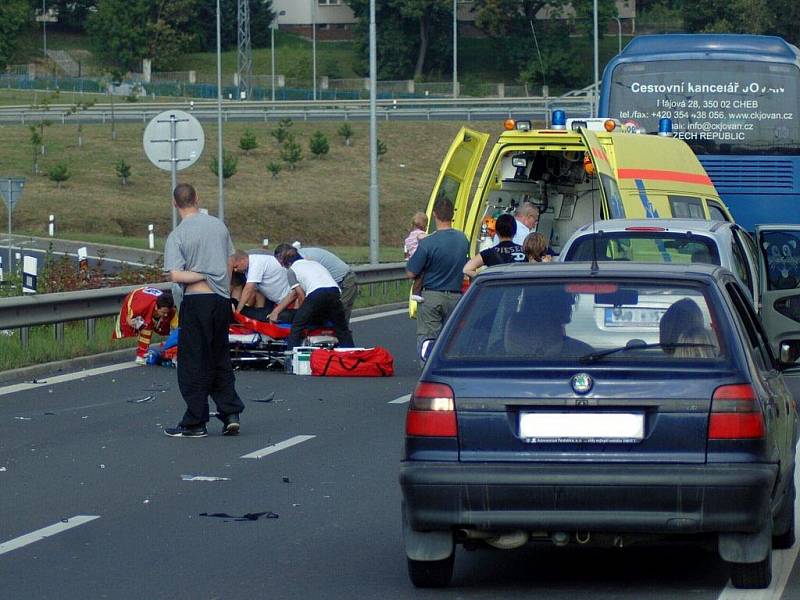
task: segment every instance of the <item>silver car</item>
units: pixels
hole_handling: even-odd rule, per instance
[[[702,263],[720,265],[730,270],[748,291],[776,352],[796,360],[800,357],[800,225],[758,225],[754,237],[735,223],[694,219],[649,219],[633,220],[617,219],[600,221],[579,228],[563,246],[558,260],[563,262],[580,261],[622,261],[681,264]]]

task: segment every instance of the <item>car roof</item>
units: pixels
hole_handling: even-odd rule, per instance
[[[563,278],[568,279],[579,277],[621,277],[645,280],[683,279],[694,281],[706,281],[719,278],[723,274],[731,274],[729,270],[721,266],[701,263],[676,264],[672,263],[659,264],[657,269],[653,269],[653,264],[622,261],[620,262],[599,262],[596,269],[592,269],[592,262],[563,262],[508,264],[490,267],[480,272],[478,276],[479,280],[497,279]]]
[[[665,232],[680,233],[705,233],[711,235],[731,228],[734,224],[723,221],[711,221],[703,219],[660,218],[650,219],[612,219],[596,221],[594,224],[590,223],[581,227],[576,231],[574,235],[591,233],[593,230],[597,232],[620,232],[632,227],[663,228]]]

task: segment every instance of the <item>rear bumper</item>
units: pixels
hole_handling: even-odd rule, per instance
[[[400,481],[410,528],[419,531],[458,528],[590,531],[656,533],[752,532],[761,528],[764,515],[769,514],[770,501],[777,474],[777,464],[693,465],[532,464],[524,465],[511,464],[415,463],[401,463]]]

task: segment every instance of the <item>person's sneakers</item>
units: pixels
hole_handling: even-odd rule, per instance
[[[136,365],[138,365],[143,366],[147,364],[146,362],[146,358],[145,357],[137,356],[134,361]]]
[[[175,426],[177,427],[165,428],[164,432],[167,436],[176,437],[207,437],[207,429],[205,425],[200,425],[193,427],[187,427],[180,425]]]
[[[240,424],[239,415],[236,413],[231,413],[222,418],[223,426],[223,430],[222,434],[226,436],[231,436],[238,435],[240,430]]]

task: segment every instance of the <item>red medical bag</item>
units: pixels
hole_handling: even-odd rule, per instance
[[[392,376],[394,372],[393,363],[393,357],[383,346],[364,349],[316,349],[311,354],[311,369],[312,375],[321,376],[362,377],[371,377]]]

